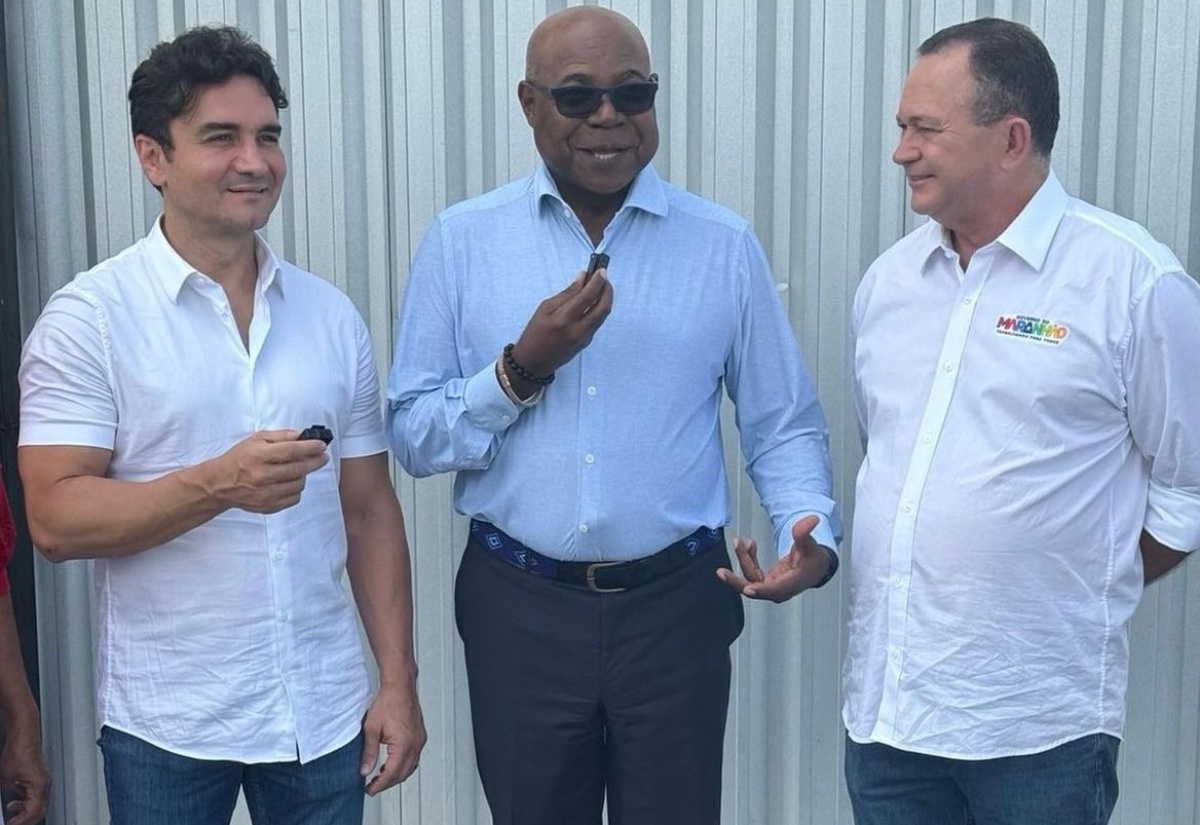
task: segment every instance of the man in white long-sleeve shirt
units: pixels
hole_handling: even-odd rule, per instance
[[[986,18],[946,29],[924,42],[905,84],[897,116],[901,134],[893,159],[904,167],[914,211],[933,218],[885,252],[868,270],[854,302],[855,382],[866,456],[858,478],[851,577],[850,634],[845,669],[848,785],[858,825],[925,825],[971,821],[984,825],[1095,825],[1109,821],[1117,796],[1116,763],[1128,670],[1127,625],[1145,586],[1200,546],[1200,290],[1169,250],[1134,223],[1068,196],[1049,167],[1059,111],[1056,71],[1044,46],[1027,27]]]

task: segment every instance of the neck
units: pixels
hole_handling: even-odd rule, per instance
[[[625,200],[630,187],[628,186],[614,193],[598,193],[587,191],[569,184],[565,185],[555,177],[561,197],[575,213],[581,222],[594,245],[599,243],[608,225]]]
[[[254,283],[257,279],[258,265],[256,254],[255,234],[251,233],[235,237],[218,237],[199,233],[183,222],[173,221],[170,215],[163,215],[162,226],[164,235],[174,250],[191,266],[229,290],[243,288]]]
[[[1004,191],[995,193],[990,197],[983,197],[978,200],[985,205],[987,211],[971,221],[964,221],[954,226],[946,226],[950,236],[951,245],[959,255],[961,267],[965,270],[975,252],[998,238],[1021,213],[1044,182],[1049,170],[1042,170],[1038,173],[1025,176],[1016,186],[1006,187]]]

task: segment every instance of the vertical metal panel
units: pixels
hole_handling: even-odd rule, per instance
[[[775,267],[780,293],[819,386],[830,422],[838,495],[849,512],[860,453],[849,386],[846,322],[854,288],[866,263],[918,221],[908,210],[903,178],[890,161],[899,88],[918,43],[937,28],[985,13],[1026,21],[1044,37],[1059,68],[1064,106],[1054,165],[1070,190],[1145,223],[1195,269],[1200,268],[1200,7],[1191,0],[890,0],[857,4],[823,0],[611,0],[644,30],[661,83],[659,114],[663,137],[656,165],[665,176],[751,218]],[[45,298],[72,275],[134,241],[158,213],[158,195],[143,181],[130,145],[125,97],[130,71],[154,43],[192,25],[224,21],[240,24],[276,56],[292,104],[283,114],[291,177],[266,233],[278,252],[336,282],[351,295],[369,324],[381,370],[389,364],[396,308],[412,253],[437,209],[527,172],[534,158],[531,135],[515,99],[527,36],[535,23],[564,0],[56,0],[34,3],[5,0],[23,324],[27,330]],[[852,821],[841,777],[840,662],[845,647],[844,594],[837,585],[784,606],[748,605],[746,632],[735,648],[735,675],[727,736],[723,822],[846,823]],[[367,823],[485,823],[490,820],[475,776],[461,647],[454,626],[451,586],[466,531],[450,508],[450,478],[416,480],[396,474],[413,549],[417,640],[423,702],[431,738],[419,772],[402,790],[368,802]],[[1133,624],[1129,725],[1121,762],[1120,825],[1195,823],[1200,804],[1200,574],[1190,569],[1151,589]],[[37,567],[46,739],[56,777],[53,824],[106,822],[92,719],[89,587],[84,563]],[[744,476],[729,415],[725,416],[736,530],[770,545],[771,530]]]

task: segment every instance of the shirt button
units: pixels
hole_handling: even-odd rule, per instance
[[[963,306],[970,306],[974,301],[974,296],[967,296],[962,299]]]
[[[898,648],[894,647],[889,647],[889,657],[894,661],[899,660],[900,656],[900,652]]]
[[[944,371],[948,373],[954,370],[954,363],[946,363],[943,367]]]
[[[931,443],[933,440],[933,436],[931,433],[927,433],[922,436],[922,441],[927,444]]]
[[[587,533],[589,529],[587,523],[580,523],[578,527],[579,532],[583,533]]]
[[[897,575],[893,577],[892,583],[895,588],[900,589],[904,587],[904,581],[902,576]]]
[[[272,559],[277,562],[283,561],[285,553],[282,550],[276,549],[272,554]]]
[[[594,455],[589,453],[584,456],[584,459],[587,464],[592,464],[596,461]]]
[[[500,418],[502,422],[506,424],[511,424],[512,420],[511,416],[507,415],[501,415]]]
[[[278,620],[282,623],[286,623],[289,619],[289,614],[286,612],[280,612],[278,615]]]
[[[571,217],[571,211],[568,207],[564,207],[563,210],[563,215],[568,218]]]
[[[902,506],[903,513],[911,513],[913,509],[913,505],[909,502],[905,502]]]
[[[590,396],[595,396],[597,393],[597,388],[594,386],[589,386],[587,389],[587,394]]]

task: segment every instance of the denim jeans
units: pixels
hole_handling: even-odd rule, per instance
[[[1106,825],[1118,799],[1117,762],[1119,739],[1095,733],[1038,754],[973,761],[942,758],[907,752],[879,744],[859,744],[847,737],[845,771],[856,825]]]
[[[248,810],[255,825],[361,825],[364,806],[364,783],[359,771],[362,735],[346,746],[302,766],[298,761],[252,764],[229,761],[193,759],[168,752],[131,735],[104,726],[98,742],[104,757],[105,780],[112,825],[229,825],[240,789],[244,789]]]

